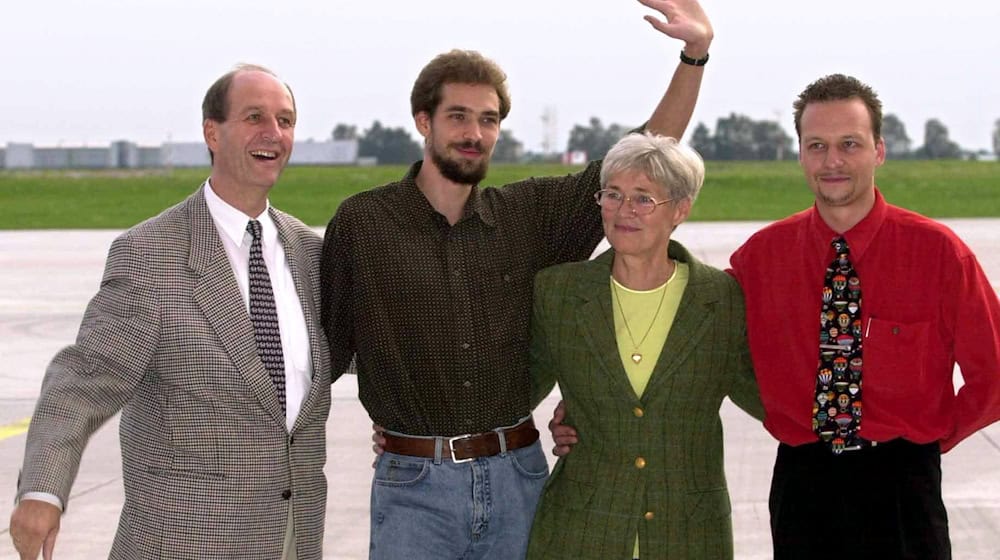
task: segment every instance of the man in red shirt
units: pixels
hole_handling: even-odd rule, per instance
[[[732,273],[744,289],[751,352],[766,414],[765,428],[780,441],[769,500],[775,558],[840,558],[847,548],[853,558],[951,558],[947,518],[941,495],[940,453],[1000,418],[1000,303],[974,254],[949,228],[920,215],[886,203],[876,186],[874,172],[885,160],[881,104],[872,88],[851,77],[831,74],[806,87],[794,105],[802,168],[815,198],[814,206],[760,230],[731,256]],[[956,394],[953,384],[954,364],[959,363],[965,384]],[[832,286],[823,294],[828,271]]]

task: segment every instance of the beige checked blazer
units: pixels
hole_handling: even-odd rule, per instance
[[[252,326],[230,265],[205,202],[202,188],[182,203],[120,235],[111,246],[100,290],[87,307],[76,342],[58,353],[47,370],[29,431],[17,495],[34,490],[58,495],[67,506],[83,449],[92,433],[119,410],[125,501],[110,557],[116,559],[280,559],[290,502],[293,509],[298,558],[320,559],[325,509],[325,423],[329,412],[331,376],[328,351],[319,326],[319,276],[320,238],[298,220],[271,208],[304,311],[313,363],[313,381],[296,423],[290,433],[272,383],[258,356]]]

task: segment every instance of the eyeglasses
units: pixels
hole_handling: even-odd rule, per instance
[[[609,189],[603,189],[596,192],[594,196],[598,205],[603,209],[616,212],[620,209],[625,202],[629,202],[634,213],[638,215],[647,215],[652,213],[660,205],[673,201],[675,199],[670,199],[658,201],[651,196],[644,194],[638,194],[631,196],[626,196],[620,191]]]

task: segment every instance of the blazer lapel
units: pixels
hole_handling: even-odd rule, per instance
[[[216,333],[223,347],[262,405],[279,425],[285,426],[286,421],[272,381],[259,357],[253,328],[229,261],[205,201],[203,187],[192,198],[190,203],[191,247],[189,266],[200,275],[193,291],[193,298]]]
[[[706,334],[715,310],[713,304],[719,299],[712,284],[702,270],[704,265],[695,259],[679,244],[671,240],[668,251],[671,258],[689,264],[689,279],[668,336],[643,396],[652,395],[680,366]]]
[[[580,330],[584,335],[593,358],[614,385],[633,402],[637,399],[620,359],[615,332],[613,310],[610,287],[611,265],[615,253],[612,248],[587,264],[580,275],[579,280],[580,288],[579,293],[583,301],[579,308],[576,318]]]
[[[317,377],[325,374],[321,352],[322,346],[326,341],[319,331],[319,322],[318,311],[312,303],[316,301],[310,278],[319,264],[310,262],[299,240],[288,223],[286,215],[271,208],[270,214],[277,228],[289,268],[303,312],[307,328],[312,366],[312,381],[306,398],[291,431],[298,428],[309,416],[309,412],[320,395],[324,384]]]

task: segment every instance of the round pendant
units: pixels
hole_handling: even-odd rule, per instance
[[[639,352],[635,352],[631,354],[631,359],[635,364],[639,364],[642,360],[642,356]]]

